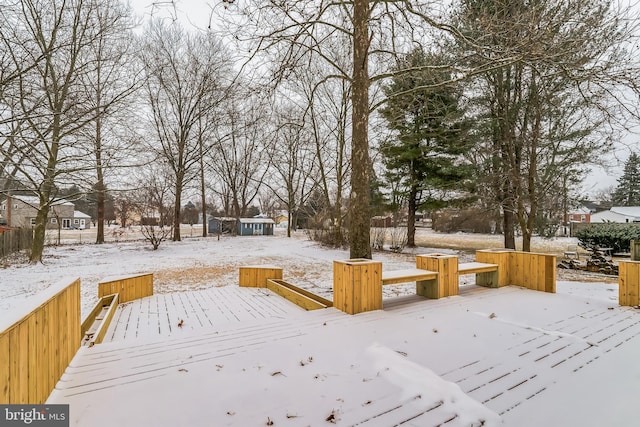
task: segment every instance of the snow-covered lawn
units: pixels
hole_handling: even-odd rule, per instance
[[[349,317],[333,308],[306,313],[294,306],[275,315],[199,328],[176,328],[171,335],[156,334],[81,348],[48,402],[71,404],[72,425],[166,426],[247,426],[388,425],[429,426],[447,422],[446,426],[492,425],[521,426],[636,426],[635,406],[640,390],[640,311],[617,305],[617,284],[591,277],[589,282],[558,280],[556,295],[510,287],[491,289],[472,287],[473,277],[461,277],[461,295],[433,301],[415,297],[412,284],[385,287],[385,309]],[[231,292],[243,292],[242,298],[281,298],[262,289],[238,288],[238,266],[265,263],[282,266],[285,279],[331,299],[332,261],[349,258],[348,250],[324,249],[298,232],[295,237],[275,236],[188,238],[181,242],[164,242],[156,252],[140,241],[48,247],[41,265],[17,264],[0,270],[0,320],[10,318],[62,277],[80,277],[82,284],[82,309],[85,315],[97,299],[97,283],[107,276],[154,272],[156,294],[225,287]],[[375,252],[374,259],[383,260],[385,270],[414,267],[414,253],[452,252],[466,262],[473,258],[469,251],[423,248],[401,254]],[[464,239],[461,235],[433,235],[431,242]],[[566,240],[545,241],[551,253],[565,246]],[[474,236],[479,242],[491,240],[494,236]]]

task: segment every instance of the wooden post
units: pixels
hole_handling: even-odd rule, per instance
[[[619,305],[624,306],[636,306],[640,305],[640,261],[619,261]]]
[[[458,257],[455,255],[433,254],[426,255],[416,255],[416,268],[439,272],[435,281],[420,281],[416,282],[416,293],[427,298],[436,299],[449,296],[458,295],[459,280],[458,269]]]
[[[631,239],[630,244],[631,261],[640,261],[640,241],[632,240]]]
[[[344,261],[334,261],[333,266],[333,306],[338,309],[349,314],[355,314],[368,311],[382,309],[382,262],[374,261],[367,259],[351,259]]]
[[[497,283],[495,283],[495,276],[484,276],[480,277],[476,276],[476,284],[481,286],[500,287],[509,285],[511,282],[510,270],[513,251],[509,250],[494,250],[488,249],[486,250],[480,250],[476,251],[476,261],[479,262],[493,264],[497,264],[498,266]]]

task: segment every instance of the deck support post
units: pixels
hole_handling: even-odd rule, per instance
[[[436,299],[449,296],[458,295],[458,258],[456,255],[434,254],[429,254],[425,255],[416,255],[416,268],[439,272],[435,280],[421,281],[416,282],[416,293],[424,297],[432,299]]]
[[[640,261],[619,261],[619,305],[624,306],[636,306],[640,305]]]
[[[382,309],[382,263],[378,261],[374,261],[367,259],[352,259],[343,261],[333,261],[333,306],[342,311],[349,314],[355,314],[363,312]]]

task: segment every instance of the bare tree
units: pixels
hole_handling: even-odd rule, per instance
[[[618,102],[615,86],[622,84],[637,88],[638,70],[635,60],[625,49],[625,45],[632,39],[638,20],[628,19],[629,10],[614,9],[609,1],[535,1],[531,2],[499,0],[485,1],[470,0],[462,2],[459,25],[474,41],[473,45],[462,43],[472,61],[481,62],[499,52],[507,52],[516,60],[483,73],[472,90],[480,94],[479,103],[485,120],[487,160],[484,164],[490,178],[492,191],[502,210],[505,247],[515,248],[515,225],[519,226],[523,236],[523,249],[528,251],[533,233],[545,206],[550,206],[549,198],[558,197],[556,189],[561,188],[564,179],[608,149],[615,136],[612,125],[628,107]]]
[[[174,191],[173,240],[180,241],[180,214],[183,189],[198,176],[199,164],[203,154],[201,136],[198,127],[207,111],[217,105],[224,96],[229,72],[229,57],[219,40],[209,33],[187,33],[176,23],[168,25],[160,21],[154,21],[147,27],[142,57],[147,76],[146,90],[157,143],[150,145],[171,169]]]
[[[80,78],[93,68],[92,58],[86,52],[94,47],[93,41],[107,28],[97,25],[96,14],[100,2],[96,0],[74,0],[58,1],[25,0],[3,5],[3,15],[13,17],[14,26],[11,34],[16,40],[11,46],[11,58],[16,69],[21,69],[10,92],[2,95],[13,100],[8,104],[16,107],[11,113],[10,137],[12,141],[11,166],[17,170],[16,175],[25,186],[40,199],[35,223],[34,238],[30,260],[36,262],[41,261],[45,238],[45,230],[50,209],[57,197],[57,188],[70,183],[74,177],[89,169],[87,159],[92,157],[92,150],[81,143],[79,133],[102,112],[82,103],[82,89]],[[29,65],[26,70],[21,68],[21,62],[24,58]]]
[[[225,110],[219,118],[220,124],[216,129],[216,135],[212,143],[210,167],[217,180],[216,192],[219,196],[227,214],[240,218],[246,215],[248,209],[257,196],[269,167],[269,157],[264,149],[270,144],[270,132],[268,124],[268,113],[265,99],[236,88],[236,96],[229,101]]]
[[[125,130],[124,124],[131,121],[130,117],[135,117],[128,99],[138,88],[141,82],[141,72],[135,68],[138,64],[134,59],[132,30],[134,26],[130,10],[126,8],[117,0],[107,0],[99,3],[94,18],[96,26],[101,29],[92,43],[92,48],[86,54],[92,63],[92,72],[81,76],[86,103],[97,112],[91,129],[87,128],[83,135],[92,146],[95,176],[89,179],[91,183],[89,191],[95,194],[97,209],[97,224],[96,243],[104,243],[105,203],[107,193],[106,176],[114,168],[128,167],[133,156],[131,144],[134,139],[128,136],[129,132],[118,132],[119,128]]]
[[[311,139],[307,134],[302,122],[298,119],[302,117],[302,112],[285,106],[279,114],[278,123],[274,142],[266,151],[270,159],[270,163],[273,174],[271,178],[272,184],[268,184],[276,197],[288,211],[287,237],[291,237],[291,228],[297,229],[297,217],[298,209],[304,205],[313,191],[313,182],[311,178],[315,173],[314,161],[315,155]]]

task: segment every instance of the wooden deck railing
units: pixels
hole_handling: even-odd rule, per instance
[[[3,315],[3,320],[0,324],[0,404],[39,404],[44,403],[80,346],[81,336],[80,307],[80,279],[71,279],[54,285],[19,307]]]
[[[98,284],[98,297],[101,298],[108,295],[115,294],[119,294],[118,303],[121,304],[138,299],[153,295],[153,274],[143,274],[119,277],[112,277],[104,279]]]

